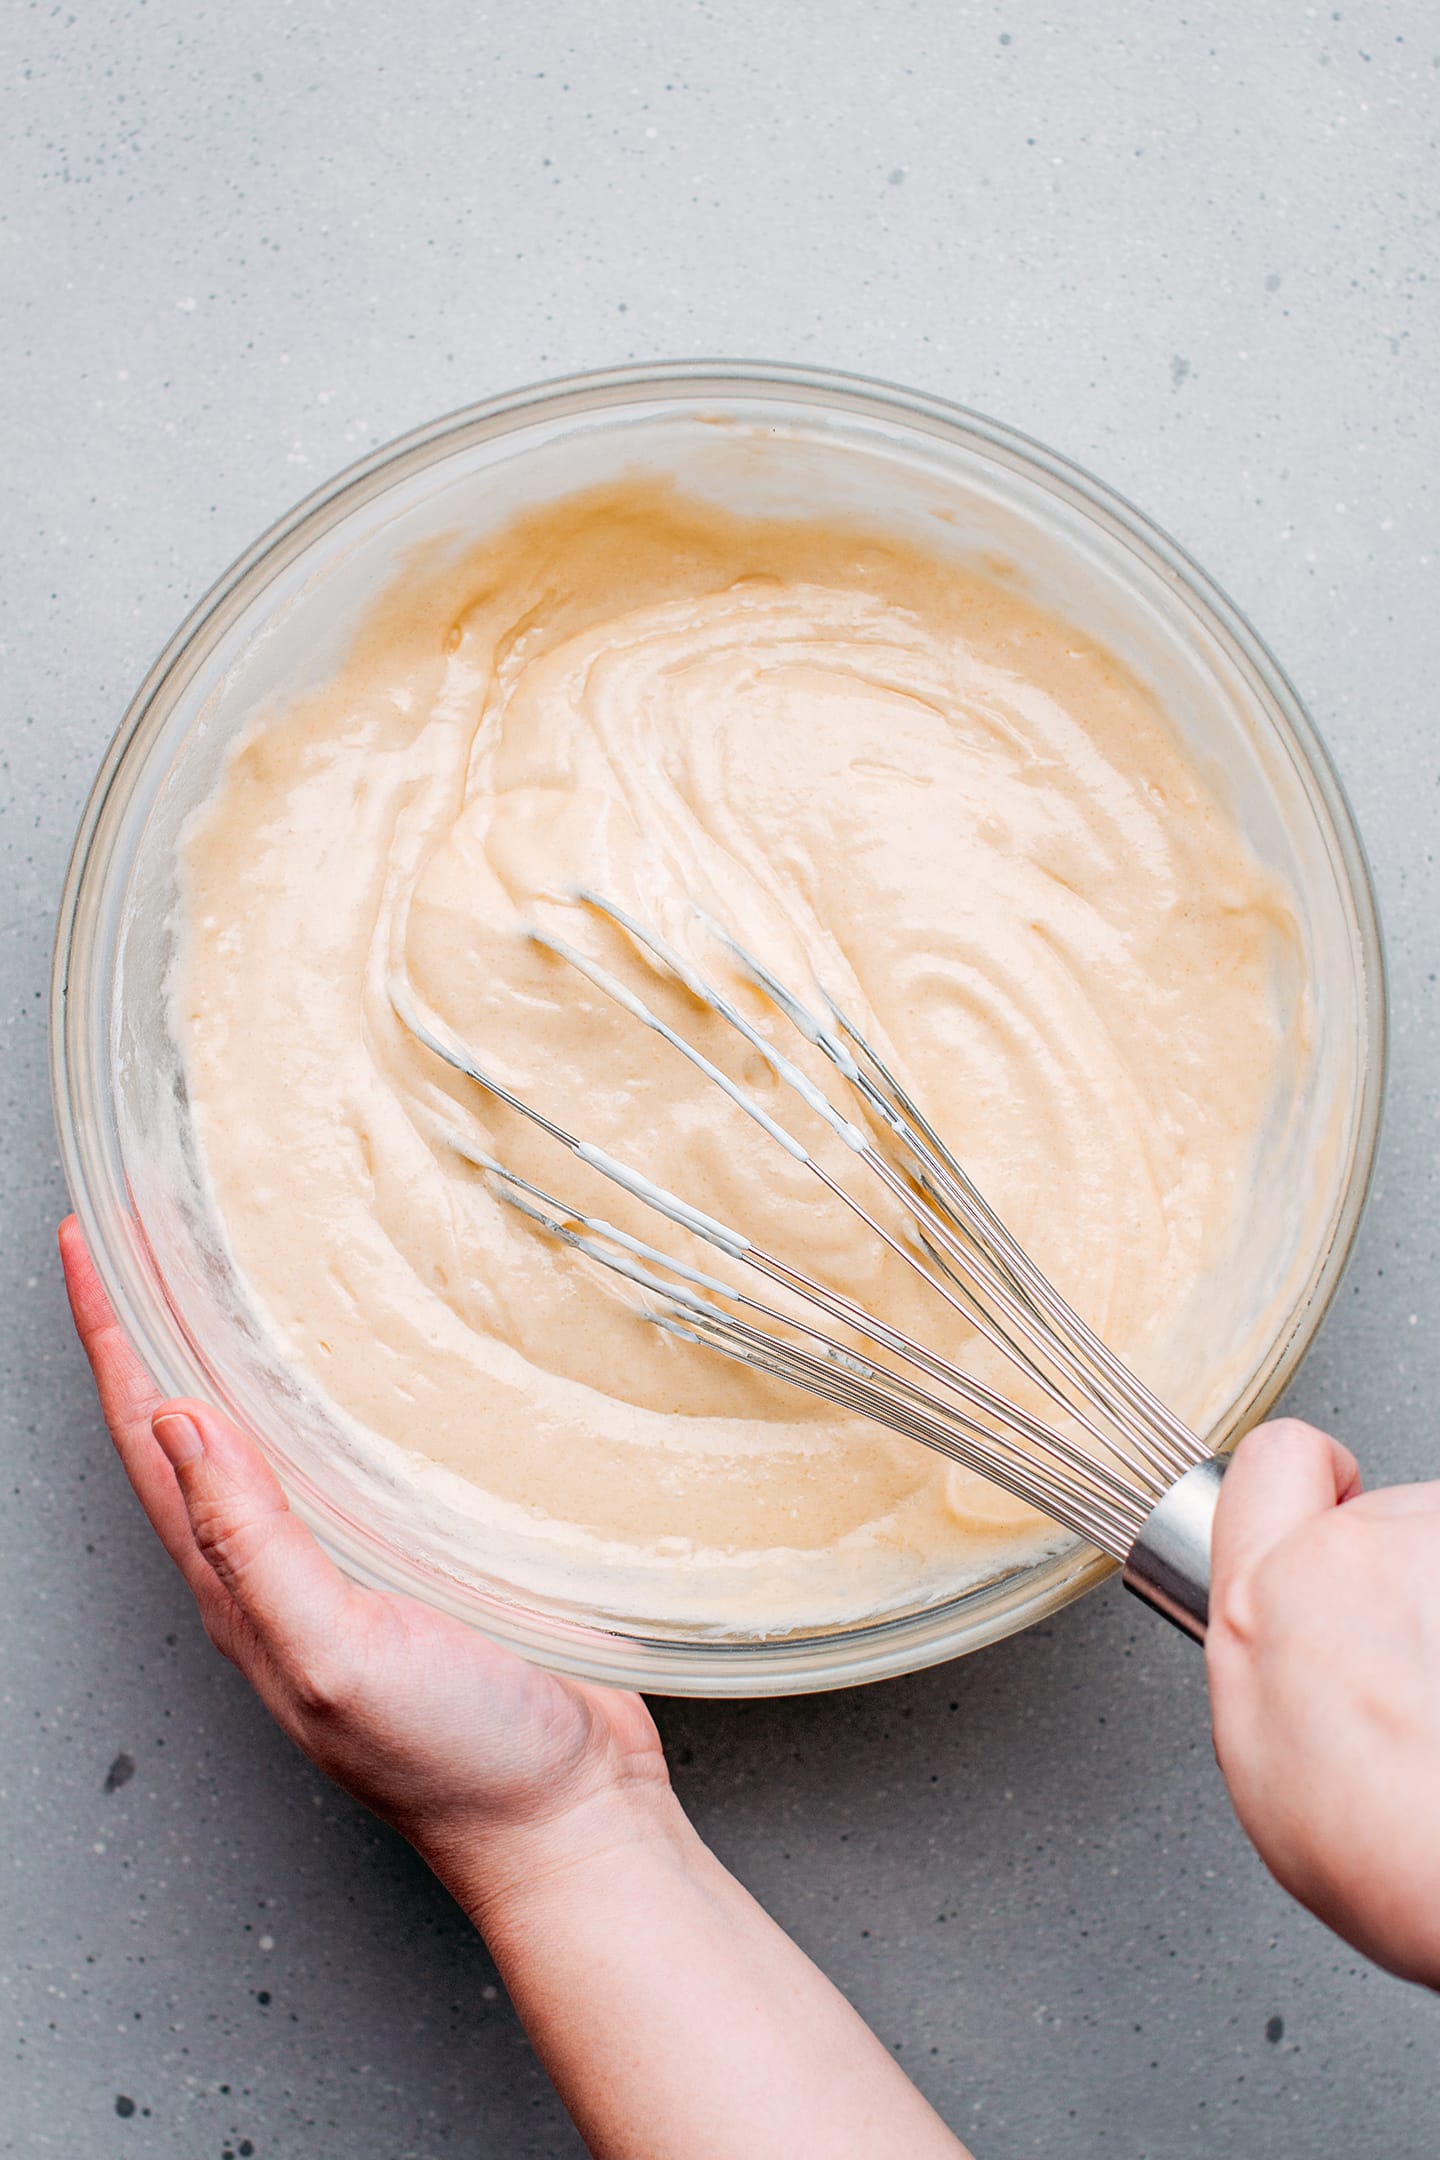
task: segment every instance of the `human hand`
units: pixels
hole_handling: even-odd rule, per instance
[[[1206,1646],[1216,1752],[1241,1823],[1281,1885],[1354,1946],[1400,1976],[1440,1988],[1440,1483],[1362,1491],[1355,1459],[1331,1437],[1295,1420],[1259,1427],[1242,1442],[1223,1484],[1214,1529],[1210,1628]]]
[[[415,1600],[370,1591],[345,1578],[287,1506],[281,1487],[258,1449],[211,1407],[161,1400],[120,1330],[73,1217],[61,1227],[60,1244],[71,1306],[117,1452],[150,1521],[193,1592],[210,1639],[246,1676],[279,1724],[322,1769],[406,1835],[478,1919],[516,1878],[645,1834],[672,1804],[658,1736],[640,1698],[555,1678]]]
[[[673,1800],[655,1727],[639,1698],[554,1678],[417,1602],[369,1591],[346,1580],[297,1519],[259,1451],[211,1408],[161,1400],[122,1334],[72,1218],[59,1233],[71,1305],[119,1456],[150,1520],[193,1592],[210,1638],[244,1673],[281,1725],[319,1766],[408,1836],[482,1928],[533,2041],[597,2160],[788,2160],[799,2151],[823,2151],[834,2160],[969,2160],[850,2006],[703,1847]]]

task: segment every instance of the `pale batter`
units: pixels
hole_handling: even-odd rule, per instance
[[[1005,1496],[905,1441],[661,1334],[587,1266],[515,1217],[444,1139],[455,1128],[538,1183],[651,1238],[656,1221],[437,1061],[403,1030],[386,995],[393,967],[489,1068],[557,1120],[1005,1384],[912,1275],[672,1052],[520,932],[542,922],[624,972],[787,1121],[802,1115],[751,1055],[565,896],[592,884],[698,951],[691,901],[711,910],[807,993],[818,979],[850,1008],[1023,1242],[1111,1344],[1193,1421],[1215,1415],[1257,1352],[1260,1313],[1198,1360],[1194,1319],[1230,1262],[1262,1131],[1305,1051],[1306,1002],[1277,988],[1304,976],[1293,914],[1147,694],[1106,652],[1008,589],[872,533],[736,519],[638,480],[518,522],[459,560],[431,553],[375,609],[349,662],[325,691],[255,722],[186,838],[187,924],[175,1006],[200,1149],[236,1261],[272,1331],[366,1447],[413,1482],[417,1506],[467,1515],[478,1573],[588,1610],[739,1634],[838,1624],[926,1602],[1035,1553],[1054,1533]]]

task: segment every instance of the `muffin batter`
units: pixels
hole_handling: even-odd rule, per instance
[[[617,1286],[518,1218],[446,1140],[453,1131],[553,1192],[684,1254],[684,1240],[441,1063],[398,1022],[386,988],[395,969],[490,1071],[555,1119],[1006,1388],[1010,1376],[900,1262],[672,1051],[522,933],[532,923],[586,946],[797,1129],[804,1113],[745,1048],[569,897],[577,883],[599,888],[717,970],[696,902],[807,994],[823,984],[854,1016],[1023,1242],[1114,1348],[1195,1424],[1217,1414],[1259,1345],[1263,1315],[1202,1361],[1195,1319],[1226,1272],[1265,1123],[1303,1058],[1307,1025],[1298,934],[1290,908],[1143,688],[1105,651],[1010,589],[875,532],[739,518],[640,480],[531,515],[463,554],[430,552],[384,597],[335,681],[286,710],[259,715],[185,839],[186,926],[174,997],[197,1140],[236,1262],[269,1329],[361,1447],[416,1489],[416,1505],[466,1517],[476,1571],[526,1592],[653,1624],[749,1635],[841,1624],[930,1601],[1033,1555],[1058,1534],[996,1489],[893,1436],[647,1326]],[[749,1007],[793,1055],[796,1040],[751,997]]]

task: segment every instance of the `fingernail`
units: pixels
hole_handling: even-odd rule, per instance
[[[202,1436],[194,1420],[183,1412],[163,1411],[155,1416],[152,1427],[156,1439],[172,1466],[178,1468],[203,1454]]]

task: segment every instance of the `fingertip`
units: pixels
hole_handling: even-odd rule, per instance
[[[67,1281],[73,1285],[77,1279],[95,1278],[96,1273],[83,1230],[77,1216],[73,1212],[58,1224],[56,1235],[61,1265]]]
[[[158,1441],[176,1468],[203,1461],[207,1470],[228,1487],[247,1490],[273,1510],[289,1507],[281,1486],[259,1446],[213,1405],[194,1398],[177,1398],[159,1405],[151,1421]],[[172,1451],[172,1445],[179,1451],[180,1461]]]
[[[113,1315],[77,1217],[72,1213],[58,1226],[57,1243],[66,1287],[78,1331],[84,1339],[112,1319]]]
[[[203,1439],[193,1417],[183,1408],[166,1404],[156,1411],[151,1421],[154,1436],[173,1469],[177,1472],[203,1454]]]

